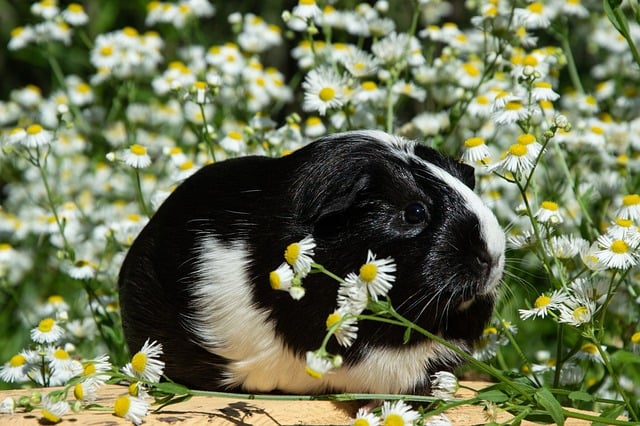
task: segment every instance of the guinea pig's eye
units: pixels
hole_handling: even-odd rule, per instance
[[[407,223],[412,224],[418,224],[424,222],[427,218],[427,214],[426,207],[422,203],[417,202],[409,204],[405,209],[404,212],[404,218]]]

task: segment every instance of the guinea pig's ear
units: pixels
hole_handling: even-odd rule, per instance
[[[475,185],[475,169],[471,166],[468,165],[461,162],[455,161],[455,166],[459,171],[459,179],[464,183],[471,189],[474,189]]]
[[[329,187],[325,187],[321,190],[317,191],[313,197],[308,193],[300,202],[298,208],[298,218],[302,223],[311,224],[316,226],[338,216],[347,210],[354,204],[358,194],[368,186],[369,178],[368,174],[362,174],[354,178],[345,177],[340,184]],[[313,185],[309,181],[308,185]]]

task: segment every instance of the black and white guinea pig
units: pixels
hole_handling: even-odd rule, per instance
[[[403,344],[404,328],[372,321],[360,321],[357,340],[346,350],[332,338],[328,350],[342,355],[345,364],[317,379],[305,373],[305,354],[318,348],[326,333],[326,317],[335,310],[338,283],[322,274],[311,274],[303,280],[307,295],[296,301],[286,292],[271,289],[268,275],[282,263],[285,247],[311,234],[317,244],[314,260],[341,277],[360,269],[370,249],[378,258],[392,257],[397,265],[396,280],[388,295],[395,308],[408,319],[469,351],[491,315],[503,270],[505,237],[494,215],[475,194],[473,169],[418,143],[376,131],[357,131],[326,136],[282,158],[252,156],[228,160],[204,167],[179,186],[160,207],[132,245],[122,267],[119,280],[120,301],[125,336],[132,352],[140,349],[147,337],[163,343],[166,376],[194,389],[312,394],[330,392],[427,393],[432,373],[457,367],[462,359],[445,347],[414,333],[408,343]]]

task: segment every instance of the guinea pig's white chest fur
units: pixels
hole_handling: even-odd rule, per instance
[[[364,392],[376,393],[399,392],[413,388],[431,361],[449,359],[453,362],[457,356],[444,346],[428,340],[409,347],[375,348],[375,356],[366,357],[356,364],[335,369],[320,379],[310,377],[305,371],[305,359],[295,354],[276,333],[268,311],[256,308],[248,283],[247,272],[249,264],[247,247],[241,242],[227,244],[211,236],[202,238],[198,253],[197,279],[192,287],[193,303],[198,313],[183,321],[198,339],[197,343],[212,353],[229,359],[223,384],[231,388],[237,387],[263,392],[284,389],[291,393],[316,394],[338,389],[347,392]]]

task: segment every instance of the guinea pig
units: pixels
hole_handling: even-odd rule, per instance
[[[504,266],[505,235],[494,215],[474,192],[474,169],[417,142],[377,131],[354,131],[325,136],[281,158],[254,156],[236,158],[205,166],[178,186],[155,213],[130,247],[119,274],[119,292],[124,333],[130,350],[137,351],[148,338],[162,342],[166,376],[193,389],[242,392],[316,394],[332,392],[428,394],[431,375],[438,371],[451,371],[462,363],[461,357],[444,346],[414,332],[405,343],[405,328],[370,320],[360,322],[356,340],[347,349],[331,339],[327,351],[342,355],[343,365],[316,379],[305,373],[305,353],[318,349],[327,332],[326,317],[335,310],[338,283],[323,274],[310,274],[304,279],[305,297],[295,301],[287,292],[272,290],[268,275],[283,262],[285,247],[310,235],[316,242],[314,261],[343,278],[364,265],[369,249],[379,258],[394,258],[396,266],[395,281],[387,296],[396,310],[407,319],[469,352],[492,314]]]

